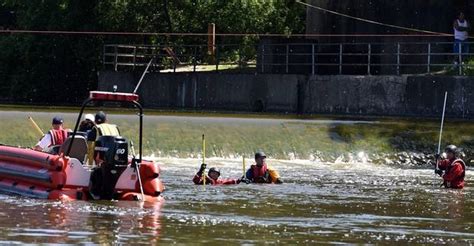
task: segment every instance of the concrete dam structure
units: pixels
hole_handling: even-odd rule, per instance
[[[364,116],[437,117],[441,115],[444,93],[448,90],[447,117],[474,119],[474,78],[465,76],[356,76],[338,75],[328,76],[260,74],[181,73],[148,73],[143,81],[138,91],[141,103],[147,108],[219,111],[264,112],[311,115],[318,114]],[[118,91],[129,92],[133,91],[141,75],[127,72],[101,71],[99,75],[99,90],[113,91],[114,84],[118,87]]]

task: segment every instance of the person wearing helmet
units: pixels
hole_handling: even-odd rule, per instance
[[[253,183],[268,183],[281,184],[283,183],[277,171],[268,165],[267,166],[266,160],[266,156],[264,152],[259,152],[255,153],[255,160],[256,164],[251,166],[247,171],[246,174],[246,179]]]
[[[466,166],[464,162],[460,157],[460,152],[458,148],[454,145],[449,145],[445,148],[446,158],[439,160],[440,156],[437,155],[438,169],[435,169],[435,173],[439,175],[443,178],[443,184],[445,188],[462,189],[464,186],[464,181]]]
[[[86,114],[83,121],[82,120],[79,126],[79,132],[82,132],[86,134],[90,131],[92,130],[95,125],[95,118],[93,114]]]
[[[102,110],[96,113],[94,118],[95,126],[88,132],[87,137],[88,145],[87,162],[90,166],[95,160],[94,151],[95,147],[95,143],[100,136],[120,136],[120,131],[116,125],[107,123],[107,116]]]
[[[107,118],[106,114],[102,111],[98,111],[100,112],[97,112],[94,118],[95,125],[92,129],[88,135],[88,141],[95,141],[101,136],[119,136],[120,132],[117,126],[112,124],[107,123]]]
[[[207,165],[205,164],[201,164],[201,166],[199,170],[196,174],[193,179],[193,182],[197,185],[202,185],[205,179],[206,184],[215,185],[220,185],[239,184],[241,181],[241,179],[220,179],[220,171],[219,169],[215,167],[211,167],[208,172],[208,175],[205,175],[205,177],[203,180],[203,173]]]

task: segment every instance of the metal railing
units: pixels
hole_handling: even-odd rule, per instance
[[[256,62],[257,46],[227,45],[220,45],[216,47],[214,54],[208,53],[208,45],[185,45],[175,46],[153,45],[116,45],[104,45],[102,62],[105,67],[114,69],[115,71],[124,70],[132,70],[145,67],[152,58],[154,58],[151,69],[152,71],[169,72],[187,72],[231,70],[256,70]]]
[[[130,70],[145,67],[152,57],[154,59],[152,70],[162,72],[180,72],[221,71],[225,70],[258,73],[330,74],[376,75],[387,74],[395,75],[408,74],[429,74],[446,73],[462,75],[474,70],[474,62],[470,63],[469,59],[473,54],[466,50],[458,49],[458,52],[453,52],[454,42],[398,42],[396,43],[308,43],[269,44],[251,45],[216,45],[214,54],[209,54],[207,45],[160,46],[152,45],[105,45],[103,52],[103,65],[107,68],[111,68],[117,71],[122,70]],[[465,43],[464,46],[469,47],[473,43]]]
[[[418,42],[404,43],[331,43],[309,44],[278,44],[262,45],[259,53],[260,63],[258,67],[260,73],[295,73],[318,74],[363,74],[367,75],[388,74],[434,74],[442,72],[462,75],[469,69],[474,69],[474,63],[469,64],[469,59],[474,53],[469,53],[469,49],[453,52],[454,42]],[[464,43],[466,47],[473,43]]]

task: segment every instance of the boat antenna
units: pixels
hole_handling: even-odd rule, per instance
[[[447,91],[445,91],[444,101],[442,115],[440,129],[438,145],[437,154],[438,154],[436,160],[436,165],[435,170],[437,170],[439,169],[438,165],[438,161],[441,149],[441,144],[443,128],[445,116],[445,112],[447,99]]]
[[[154,57],[152,57],[148,63],[147,66],[142,74],[140,79],[138,83],[133,92],[135,94],[140,86],[145,76],[145,75],[147,72],[154,59]]]

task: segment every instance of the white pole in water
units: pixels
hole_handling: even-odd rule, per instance
[[[447,91],[445,92],[444,101],[442,115],[440,129],[439,137],[438,148],[437,154],[439,155],[441,150],[441,144],[443,128],[444,123],[445,113],[447,98]],[[436,170],[438,170],[438,159],[436,159]]]
[[[143,187],[140,175],[140,164],[142,163],[136,163],[136,167],[137,175],[139,183],[141,193],[142,197],[142,201],[146,201],[145,200],[144,194]],[[133,158],[135,157],[135,151],[133,141],[130,141],[131,145],[131,149]]]
[[[141,193],[142,197],[142,201],[145,201],[144,192],[142,183],[140,173],[140,167],[141,163],[137,163],[137,166],[136,167],[138,179]]]
[[[151,64],[154,59],[155,58],[152,58],[147,65],[147,66],[142,75],[141,76],[141,77],[138,83],[133,92],[135,94],[137,91],[143,79],[149,68]]]

